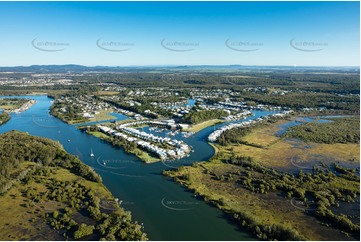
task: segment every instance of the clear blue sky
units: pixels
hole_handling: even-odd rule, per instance
[[[0,2],[0,66],[30,65],[37,64],[67,64],[125,66],[134,65],[199,65],[203,64],[216,65],[238,64],[242,65],[339,66],[359,66],[360,52],[360,11],[359,2],[34,2]],[[108,50],[126,50],[127,51],[108,51]],[[64,49],[60,51],[43,51]]]

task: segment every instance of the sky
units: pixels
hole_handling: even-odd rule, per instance
[[[337,66],[360,66],[360,2],[0,2],[0,66],[66,64],[121,66],[184,65],[236,65]]]

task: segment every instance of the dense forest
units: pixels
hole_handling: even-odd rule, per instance
[[[108,240],[145,240],[146,236],[141,230],[141,226],[131,221],[130,213],[120,208],[111,195],[102,184],[100,176],[89,167],[84,164],[77,158],[65,152],[59,143],[43,138],[36,137],[16,131],[0,134],[0,199],[13,189],[20,189],[21,196],[12,198],[25,200],[24,206],[31,211],[36,210],[34,214],[33,220],[48,224],[62,235],[64,240],[71,240],[85,238],[89,240],[99,239]],[[46,204],[51,204],[57,202],[61,207],[51,212],[45,209],[38,209]],[[79,220],[79,216],[84,218]]]
[[[307,142],[324,143],[330,144],[337,143],[360,143],[360,119],[359,115],[354,117],[340,118],[336,118],[332,119],[332,122],[325,123],[321,123],[313,122],[304,124],[297,126],[292,127],[287,131],[285,135],[286,137],[297,138]]]

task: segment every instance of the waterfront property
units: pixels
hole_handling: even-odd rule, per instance
[[[161,160],[172,159],[179,159],[188,155],[191,149],[185,142],[167,137],[162,137],[147,133],[131,127],[132,126],[136,126],[148,124],[163,126],[168,126],[173,127],[168,120],[168,122],[150,121],[136,121],[138,122],[123,123],[125,124],[117,125],[114,129],[101,125],[98,126],[99,130],[107,134],[118,138],[119,139],[123,139],[127,142],[131,142],[136,144],[146,150],[157,155]]]
[[[294,111],[290,110],[288,111],[283,111],[279,113],[267,115],[250,121],[245,121],[238,123],[232,123],[228,125],[224,126],[217,130],[216,130],[209,135],[208,137],[208,141],[213,142],[215,142],[222,134],[224,132],[227,130],[229,130],[235,128],[248,126],[258,122],[261,122],[270,118],[271,117],[279,117],[277,118],[284,117],[292,113]]]

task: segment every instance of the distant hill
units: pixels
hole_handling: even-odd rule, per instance
[[[226,70],[230,71],[235,70],[260,70],[267,71],[265,70],[273,71],[277,70],[278,71],[317,71],[359,72],[360,68],[355,66],[351,67],[321,67],[309,66],[311,67],[303,66],[296,67],[292,66],[256,66],[234,65],[193,65],[171,66],[124,66],[87,66],[72,64],[68,64],[66,65],[38,65],[24,66],[4,67],[0,67],[0,72],[20,72],[43,73],[58,73],[71,72],[75,73],[79,72],[128,72],[151,71],[157,70],[160,71],[168,71],[172,70],[179,71],[222,71]]]
[[[90,68],[85,66],[69,64],[70,65],[37,65],[25,66],[5,67],[0,67],[0,71],[3,72],[24,72],[43,73],[66,72],[80,72],[89,71],[95,68]]]

